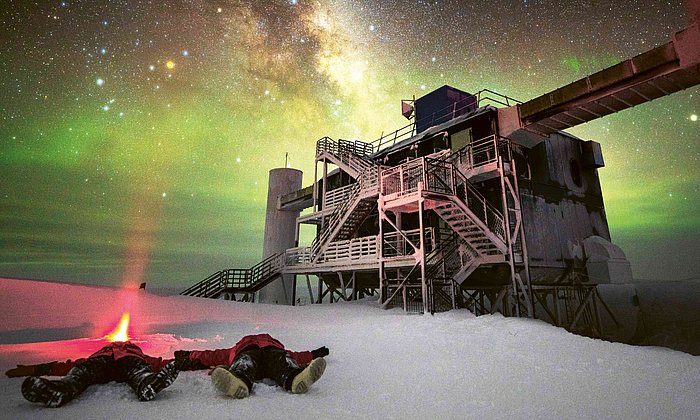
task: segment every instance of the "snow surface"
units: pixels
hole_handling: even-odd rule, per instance
[[[4,418],[254,418],[284,419],[295,418],[335,419],[356,418],[631,418],[700,419],[700,357],[663,348],[639,347],[581,337],[536,320],[505,318],[499,315],[475,317],[464,309],[433,315],[408,315],[397,309],[384,310],[372,299],[346,303],[291,307],[220,301],[178,296],[159,296],[142,291],[20,280],[0,279],[0,367],[4,371],[18,363],[35,363],[87,356],[106,342],[99,338],[113,329],[124,310],[131,310],[133,339],[150,355],[171,357],[174,350],[230,347],[245,334],[268,332],[294,350],[308,350],[324,345],[331,349],[325,374],[305,395],[291,395],[274,386],[257,383],[250,398],[235,401],[216,394],[206,371],[182,372],[175,383],[150,402],[139,402],[126,384],[109,383],[90,387],[80,398],[59,409],[50,409],[25,401],[20,394],[21,378],[0,378],[0,416]]]

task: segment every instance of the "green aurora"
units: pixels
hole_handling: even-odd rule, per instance
[[[312,183],[315,140],[323,136],[370,141],[407,123],[400,114],[399,100],[419,96],[446,84],[471,92],[487,88],[524,101],[663,43],[686,24],[680,3],[652,1],[643,10],[630,1],[617,2],[613,13],[601,2],[563,5],[558,2],[418,2],[410,6],[393,1],[297,1],[180,1],[155,4],[119,2],[98,6],[76,2],[9,2],[2,12],[0,63],[0,144],[0,276],[112,285],[147,281],[150,287],[183,288],[222,268],[249,267],[261,258],[268,171],[286,164],[304,171],[304,186]],[[698,278],[700,269],[700,202],[699,185],[700,123],[690,117],[700,113],[700,89],[696,87],[569,130],[572,134],[602,143],[606,165],[600,172],[612,239],[628,254],[636,278],[669,279]]]

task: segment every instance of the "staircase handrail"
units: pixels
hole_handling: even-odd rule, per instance
[[[438,239],[435,246],[426,256],[426,265],[428,269],[426,272],[427,279],[434,274],[435,270],[439,267],[439,263],[446,258],[450,256],[458,249],[460,241],[459,237],[452,231],[449,232],[449,236],[446,240],[444,231],[440,231],[437,235]],[[419,274],[419,270],[420,264],[416,263],[397,286],[391,295],[381,303],[382,307],[386,308],[391,301],[404,286],[409,283],[412,277]]]
[[[315,260],[322,245],[330,235],[332,230],[335,229],[336,225],[342,216],[347,210],[358,198],[361,184],[358,179],[358,182],[354,183],[352,188],[349,193],[347,200],[340,205],[336,207],[328,218],[328,220],[320,234],[312,241],[311,248],[312,260]]]
[[[180,293],[182,295],[206,297],[212,297],[221,292],[227,289],[248,289],[255,288],[256,285],[280,274],[286,263],[285,252],[277,253],[272,255],[248,269],[242,269],[238,268],[221,270],[214,273],[208,277]]]
[[[328,209],[334,207],[343,203],[349,198],[353,188],[354,184],[350,184],[345,186],[340,187],[327,191],[325,198],[323,202],[323,208]]]
[[[264,280],[274,275],[279,274],[281,270],[285,265],[284,252],[271,255],[259,263],[249,269],[249,282],[248,287],[252,286],[257,282]]]
[[[373,167],[367,169],[361,174],[348,195],[348,199],[335,208],[329,217],[327,222],[324,226],[323,231],[312,241],[311,248],[312,262],[317,259],[321,250],[331,235],[338,227],[339,222],[348,210],[356,205],[362,199],[361,194],[363,191],[367,191],[376,187],[378,175],[379,167]]]
[[[450,230],[448,234],[441,233],[442,238],[436,247],[434,251],[427,256],[426,261],[427,270],[426,271],[426,277],[432,277],[437,269],[439,269],[439,263],[451,257],[455,252],[459,250],[460,245],[467,247],[470,256],[478,256],[478,254],[469,243],[460,238],[454,231]],[[464,261],[460,261],[460,265],[464,266]]]
[[[501,240],[505,241],[505,232],[504,219],[500,212],[492,205],[487,200],[477,189],[473,187],[464,174],[450,162],[439,159],[433,159],[425,157],[425,162],[426,174],[424,188],[431,191],[450,194],[458,198],[489,230],[497,235]],[[436,172],[441,169],[445,175],[449,174],[449,178],[436,176],[431,177],[430,174]]]
[[[372,153],[372,145],[358,140],[351,141],[340,139],[336,141],[328,137],[317,140],[316,153],[317,158],[325,153],[330,155],[337,160],[336,164],[340,165],[343,164],[348,166],[354,173],[348,171],[352,177],[358,178],[361,173],[368,169],[378,167],[375,162],[368,158]]]
[[[490,231],[497,235],[502,241],[506,242],[506,236],[504,218],[498,209],[489,203],[486,199],[468,180],[457,168],[452,165],[456,179],[466,186],[466,195],[463,199],[459,194],[455,194],[458,198],[462,199],[463,204],[465,204],[480,221],[484,223]],[[474,202],[478,203],[478,207],[473,205]],[[476,210],[477,209],[483,213],[479,214]],[[459,189],[457,189],[456,193],[459,193]]]
[[[219,288],[223,288],[222,281],[222,277],[223,271],[217,271],[206,278],[195,284],[184,291],[180,293],[180,295],[191,296],[197,296],[208,295],[212,285],[217,283],[219,284]]]
[[[426,157],[420,157],[380,172],[380,193],[385,196],[396,195],[403,195],[417,191],[420,183],[424,190],[451,195],[458,198],[477,218],[483,224],[500,238],[505,240],[505,228],[503,224],[503,217],[499,211],[485,199],[485,198],[451,162],[443,158],[437,159]],[[398,176],[399,181],[395,181]]]

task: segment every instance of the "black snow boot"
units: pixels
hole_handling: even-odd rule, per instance
[[[109,380],[109,369],[112,359],[104,357],[88,358],[85,362],[73,367],[61,380],[49,380],[44,378],[34,377],[27,378],[22,385],[22,394],[27,401],[42,403],[49,407],[59,407],[78,397],[89,385],[96,383],[103,383]]]
[[[149,365],[144,360],[143,363],[137,363],[132,369],[127,372],[127,381],[134,391],[140,401],[149,401],[155,398],[156,394],[172,384],[177,377],[179,372],[174,360],[167,364],[157,373],[152,372]]]
[[[56,408],[64,405],[75,398],[75,394],[71,386],[65,382],[36,377],[29,377],[24,380],[21,387],[21,393],[26,400],[36,403],[43,403],[46,407]]]

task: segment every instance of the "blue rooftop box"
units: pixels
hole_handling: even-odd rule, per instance
[[[445,85],[419,98],[415,102],[415,111],[416,133],[419,133],[431,127],[448,121],[456,117],[476,110],[477,106],[477,98],[473,95],[447,85]]]

